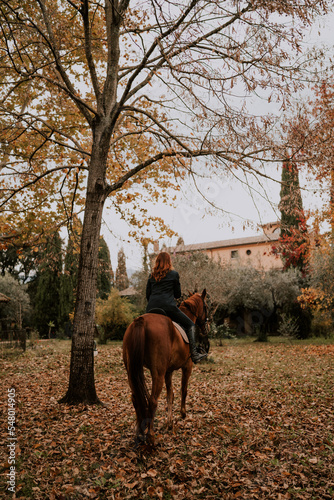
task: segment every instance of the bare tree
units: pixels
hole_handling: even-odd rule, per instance
[[[53,2],[46,0],[0,0],[1,39],[0,44],[1,78],[0,110],[1,121],[3,234],[22,242],[29,231],[37,238],[49,228],[71,219],[74,211],[84,202],[84,216],[68,391],[62,401],[70,403],[98,401],[94,385],[93,346],[98,246],[103,209],[108,196],[117,209],[133,207],[144,188],[151,200],[163,195],[179,178],[205,168],[205,158],[212,169],[222,174],[244,172],[258,177],[265,174],[258,165],[272,145],[268,133],[272,124],[270,118],[251,116],[246,107],[244,98],[257,92],[269,99],[281,99],[284,105],[289,94],[302,84],[300,76],[307,70],[298,51],[302,29],[310,24],[314,16],[326,11],[331,4],[330,0],[146,0],[139,5],[126,0],[60,0]],[[144,213],[142,224],[148,224]]]

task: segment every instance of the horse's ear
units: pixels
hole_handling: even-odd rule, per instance
[[[203,300],[205,299],[207,293],[206,288],[204,289],[203,290],[201,295]]]
[[[188,289],[188,296],[191,297],[193,295]]]

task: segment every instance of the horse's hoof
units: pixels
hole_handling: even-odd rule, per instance
[[[137,434],[135,438],[135,448],[136,448],[144,444],[145,444],[146,440],[146,436],[143,434]]]
[[[155,445],[155,439],[154,435],[152,435],[148,434],[146,438],[146,444],[149,446],[154,447]]]
[[[185,419],[186,417],[186,411],[181,411],[181,415],[182,419]]]

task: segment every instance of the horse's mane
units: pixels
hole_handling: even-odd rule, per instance
[[[189,309],[192,314],[196,314],[198,305],[199,305],[199,298],[202,302],[202,298],[200,294],[199,293],[195,293],[183,301],[180,305],[180,309],[183,307]]]

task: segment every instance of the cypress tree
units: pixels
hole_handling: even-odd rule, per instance
[[[126,259],[125,254],[123,249],[121,249],[118,253],[118,265],[116,271],[116,288],[120,291],[124,290],[124,289],[128,288],[129,284],[129,281],[126,268]]]
[[[279,249],[284,265],[284,270],[293,267],[298,268],[304,275],[306,271],[308,244],[306,220],[303,208],[299,179],[298,168],[296,164],[290,161],[284,161],[282,167],[282,183],[279,208],[281,212],[281,233],[279,241]]]
[[[35,294],[33,303],[34,307],[34,323],[41,336],[47,336],[49,332],[50,324],[55,325],[51,328],[55,331],[59,328],[60,304],[62,264],[62,241],[57,231],[47,242],[44,250],[41,254],[37,277],[34,284]]]
[[[147,238],[143,238],[141,244],[142,242],[143,250],[143,270],[145,274],[148,274],[149,268],[149,262],[148,247],[149,241]]]
[[[64,271],[62,275],[61,282],[60,318],[59,322],[61,327],[65,329],[68,334],[70,333],[70,314],[74,312],[77,285],[77,281],[79,261],[80,241],[80,237],[82,229],[82,222],[76,217],[73,222],[73,226],[69,234],[64,263]]]
[[[281,212],[281,233],[289,236],[293,233],[293,229],[299,227],[300,219],[304,216],[302,200],[300,187],[298,170],[296,164],[287,161],[282,164],[282,173],[281,182],[282,180],[280,195],[280,203],[279,207]]]
[[[102,236],[100,238],[98,257],[98,264],[97,287],[97,296],[103,300],[107,299],[112,287],[114,284],[114,274],[112,268],[109,249],[107,244]]]

